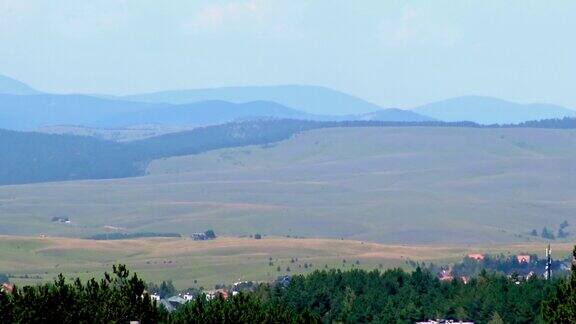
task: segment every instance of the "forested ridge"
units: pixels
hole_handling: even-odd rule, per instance
[[[93,279],[84,283],[78,279],[73,282],[67,281],[61,276],[53,283],[37,286],[15,287],[11,293],[0,292],[0,311],[4,321],[35,323],[45,322],[76,323],[124,322],[137,319],[144,323],[256,323],[361,323],[365,322],[384,323],[412,323],[419,320],[440,318],[473,321],[477,323],[567,323],[576,321],[576,266],[573,265],[571,278],[547,280],[535,276],[522,282],[501,275],[484,272],[466,283],[458,280],[443,283],[428,271],[417,268],[412,274],[399,269],[380,271],[351,270],[343,272],[338,270],[316,271],[312,274],[293,276],[288,285],[260,284],[253,293],[241,293],[225,300],[222,296],[208,300],[202,295],[171,313],[156,304],[145,290],[146,285],[138,276],[129,272],[125,266],[114,267],[113,274],[107,274],[99,281]]]
[[[562,119],[529,122],[516,125],[495,125],[485,126],[469,122],[396,122],[362,121],[323,122],[313,121],[268,119],[242,122],[197,128],[193,130],[159,136],[127,143],[117,143],[88,137],[65,135],[52,135],[29,132],[21,132],[0,130],[0,146],[2,150],[0,157],[0,185],[39,182],[84,179],[120,178],[143,175],[146,166],[151,160],[167,157],[200,153],[216,149],[250,145],[263,145],[287,139],[298,133],[313,129],[343,127],[457,127],[480,128],[552,128],[569,129],[576,128],[576,119],[566,118]]]

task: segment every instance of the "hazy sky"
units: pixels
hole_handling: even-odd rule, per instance
[[[467,94],[488,95],[524,102],[550,102],[576,108],[576,1],[482,0],[421,1],[249,0],[227,1],[163,0],[0,0],[0,73],[22,80],[42,90],[65,93],[78,92],[123,94],[158,90],[239,85],[298,84],[324,85],[357,95],[384,106],[408,107],[429,101]]]

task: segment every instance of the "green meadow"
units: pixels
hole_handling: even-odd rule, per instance
[[[411,269],[406,261],[429,262],[445,264],[460,260],[468,253],[508,254],[513,253],[537,253],[543,256],[545,245],[538,243],[506,244],[465,247],[458,245],[387,245],[360,241],[325,239],[300,239],[280,237],[266,237],[262,239],[223,237],[210,241],[194,241],[190,239],[163,238],[105,241],[101,241],[56,237],[34,237],[0,236],[0,273],[7,273],[15,284],[36,284],[53,280],[60,272],[68,278],[83,278],[101,277],[104,271],[111,271],[112,265],[120,263],[127,265],[147,281],[159,282],[172,279],[177,288],[182,289],[193,287],[211,289],[217,284],[230,284],[237,281],[248,280],[269,282],[279,276],[306,273],[319,269],[385,269],[398,267]],[[570,253],[573,244],[565,243],[553,245],[554,256],[563,258]]]
[[[241,236],[258,233],[277,236],[320,237],[398,244],[475,244],[543,241],[528,234],[535,228],[539,233],[544,226],[555,232],[561,222],[576,223],[573,211],[576,207],[576,132],[572,130],[514,128],[492,129],[423,127],[379,128],[340,128],[309,131],[272,145],[244,147],[212,151],[208,153],[151,161],[146,176],[111,180],[61,182],[0,187],[0,234],[82,237],[105,232],[175,232],[187,235],[212,228],[219,235]],[[72,224],[52,223],[53,216],[70,217]]]

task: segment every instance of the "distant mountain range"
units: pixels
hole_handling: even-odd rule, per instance
[[[257,101],[272,101],[291,108],[312,114],[321,115],[353,115],[367,113],[382,109],[382,107],[351,95],[328,88],[316,86],[292,85],[281,85],[277,86],[262,86],[228,87],[208,89],[177,90],[127,96],[121,98],[135,101],[153,103],[161,103],[182,104],[203,101],[221,100],[236,103],[241,103]]]
[[[106,120],[107,126],[116,126],[145,125],[154,124],[170,126],[197,125],[212,125],[226,123],[231,121],[255,118],[270,117],[284,119],[315,119],[318,117],[282,105],[275,102],[267,101],[257,101],[242,103],[233,103],[225,101],[215,100],[190,103],[181,105],[170,105],[121,114],[115,116]]]
[[[520,104],[490,97],[472,96],[464,96],[427,104],[416,108],[412,111],[443,121],[471,121],[482,124],[514,124],[528,121],[557,118],[570,117],[576,117],[576,111],[565,108],[560,106],[548,104]]]
[[[43,126],[65,124],[71,124],[89,126],[106,126],[106,120],[113,117],[131,112],[135,112],[166,106],[134,102],[104,99],[83,95],[56,95],[50,94],[26,95],[0,94],[0,128],[19,130],[33,130]]]
[[[17,80],[10,78],[6,76],[0,75],[0,94],[5,94],[26,95],[30,95],[39,94],[38,91],[23,83]]]
[[[233,87],[209,89],[169,91],[120,97],[104,96],[47,94],[36,90],[17,80],[0,76],[0,128],[16,130],[30,130],[59,129],[50,127],[61,125],[96,128],[117,128],[150,125],[175,129],[219,124],[236,121],[266,118],[324,121],[364,120],[398,122],[450,121],[470,121],[483,124],[511,124],[535,120],[576,116],[576,111],[550,104],[519,104],[494,98],[473,96],[455,98],[428,104],[408,110],[390,108],[386,109],[356,97],[324,87],[295,85],[250,87]]]
[[[410,111],[395,109],[384,109],[357,98],[324,88],[303,86],[226,88],[224,99],[233,99],[231,94],[241,94],[242,89],[248,91],[244,98],[283,99],[279,94],[284,94],[293,103],[298,96],[290,97],[290,93],[301,93],[302,104],[306,102],[303,98],[310,98],[310,103],[317,103],[318,107],[331,106],[338,103],[343,111],[365,110],[372,109],[369,113],[341,115],[334,114],[328,115],[316,114],[309,111],[302,111],[275,101],[269,101],[261,99],[238,103],[221,100],[212,100],[210,96],[197,96],[198,101],[182,103],[178,100],[153,100],[135,101],[135,96],[126,97],[43,94],[15,80],[7,79],[0,93],[0,128],[19,130],[42,130],[58,131],[53,126],[67,125],[66,132],[71,130],[70,125],[74,125],[79,134],[93,133],[95,130],[83,131],[79,127],[95,128],[108,128],[131,127],[137,125],[151,125],[167,127],[188,127],[220,124],[234,121],[264,118],[295,119],[322,121],[363,120],[388,121],[429,121],[434,119]],[[261,89],[261,96],[256,95],[256,89]],[[164,98],[167,94],[161,93],[158,98]]]

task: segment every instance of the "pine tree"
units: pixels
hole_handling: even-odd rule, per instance
[[[504,324],[504,322],[502,318],[501,317],[498,312],[494,312],[493,316],[492,317],[488,323],[489,324]]]
[[[573,253],[572,270],[571,277],[557,287],[550,298],[543,303],[543,316],[545,320],[550,323],[576,323],[576,262],[575,264],[576,256],[576,247],[574,247]]]

